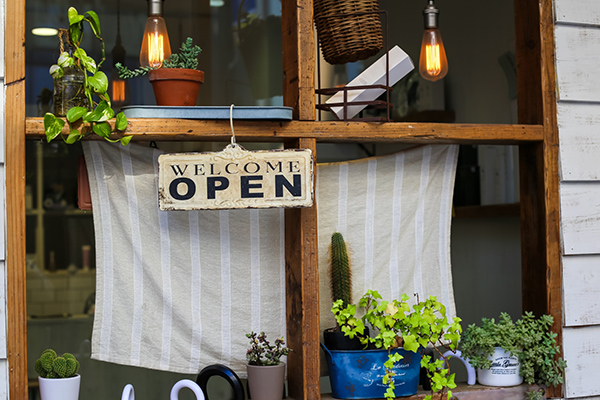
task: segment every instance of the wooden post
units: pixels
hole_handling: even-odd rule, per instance
[[[319,294],[317,240],[317,211],[315,202],[311,208],[301,208],[287,209],[285,213],[286,267],[286,299],[287,321],[287,336],[288,346],[294,350],[288,357],[288,379],[289,395],[296,400],[320,399],[319,319]],[[297,139],[287,147],[311,149],[316,161],[316,139]],[[316,179],[316,168],[313,173]]]
[[[284,80],[283,84],[284,100],[284,106],[293,107],[293,119],[315,121],[315,80],[314,76],[315,62],[315,49],[313,25],[313,0],[284,0],[282,4],[282,26],[283,68]]]
[[[520,145],[521,204],[522,274],[523,308],[539,314],[550,314],[554,319],[553,331],[558,334],[557,341],[562,344],[562,295],[560,225],[560,214],[558,158],[558,134],[556,100],[556,85],[553,7],[552,0],[514,0],[517,49],[517,70],[519,117],[519,123],[543,124],[544,138],[541,144]],[[562,387],[556,387],[547,394],[552,397],[561,397]]]
[[[25,215],[25,66],[25,0],[12,0],[6,3],[5,50],[5,76],[6,98],[5,110],[6,126],[5,132],[6,210],[6,259],[7,347],[9,390],[9,397],[13,399],[26,399],[28,395],[27,352],[26,278]]]

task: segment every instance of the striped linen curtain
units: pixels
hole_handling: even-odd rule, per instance
[[[220,363],[228,365],[241,376],[245,376],[245,357],[248,340],[244,334],[253,331],[265,331],[269,338],[285,336],[284,209],[213,211],[160,211],[158,207],[157,160],[160,150],[133,144],[124,147],[102,142],[83,142],[93,204],[97,265],[96,302],[92,340],[92,358],[122,364],[196,375],[206,365]]]
[[[385,300],[398,299],[403,292],[411,296],[418,294],[420,300],[434,294],[446,307],[449,318],[456,315],[453,291],[450,258],[450,232],[452,200],[458,150],[458,146],[452,145],[428,146],[413,148],[393,154],[347,162],[324,164],[318,166],[317,188],[318,236],[320,295],[320,317],[322,330],[336,325],[331,310],[332,304],[329,273],[329,246],[332,234],[338,230],[343,235],[348,245],[353,277],[353,301],[356,302],[369,289],[378,290]]]
[[[246,332],[263,330],[272,338],[285,335],[285,300],[284,209],[213,211],[159,211],[157,195],[157,159],[160,151],[132,143],[125,147],[102,142],[83,142],[93,202],[97,265],[96,303],[92,341],[92,358],[122,364],[183,373],[195,374],[208,365],[219,363],[227,365],[245,378]],[[350,162],[319,165],[317,185],[321,320],[322,328],[333,326],[328,274],[328,247],[333,231],[342,232],[351,249],[355,300],[368,289],[377,289],[386,298],[415,293],[423,298],[434,293],[446,305],[450,316],[455,315],[450,268],[449,240],[452,192],[458,146],[424,146],[391,155]]]

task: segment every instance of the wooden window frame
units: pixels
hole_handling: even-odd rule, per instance
[[[514,0],[515,8],[519,125],[403,123],[315,122],[313,0],[287,0],[282,2],[284,105],[293,107],[294,120],[288,123],[270,122],[237,122],[236,137],[241,141],[248,140],[283,141],[286,147],[316,148],[316,142],[401,142],[406,143],[519,144],[521,213],[523,309],[553,315],[560,344],[562,333],[562,317],[558,175],[558,133],[556,117],[554,50],[554,26],[551,0]],[[25,213],[25,140],[43,137],[43,124],[41,118],[25,118],[25,0],[7,0],[5,33],[6,143],[6,262],[7,350],[9,370],[9,396],[14,399],[27,398],[27,352]],[[316,207],[286,210],[286,271],[288,344],[296,350],[289,358],[289,394],[294,399],[320,399],[319,334]],[[226,121],[206,121],[131,119],[126,133],[134,135],[134,140],[229,140],[229,126]],[[559,396],[562,389],[558,388],[553,395]]]

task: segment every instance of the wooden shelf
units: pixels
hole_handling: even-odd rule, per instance
[[[539,390],[539,387],[535,385],[522,385],[511,387],[493,387],[478,385],[469,386],[464,383],[460,384],[454,389],[452,391],[453,398],[464,400],[521,400],[525,398],[525,393],[534,390]],[[430,391],[419,390],[416,395],[400,398],[404,400],[420,400],[424,399],[426,395],[430,394]],[[335,398],[328,394],[323,394],[320,400],[334,400]],[[435,395],[433,399],[437,399]]]
[[[386,123],[339,121],[301,121],[295,120],[287,122],[253,121],[234,121],[235,137],[240,141],[283,141],[300,138],[314,138],[319,142],[401,142],[421,144],[519,144],[543,141],[543,127],[539,125],[472,124],[417,123],[397,122]],[[231,136],[229,121],[223,120],[150,119],[138,119],[129,119],[129,125],[125,134],[134,136],[134,140],[152,140],[229,141]],[[44,138],[43,118],[26,118],[27,139]]]

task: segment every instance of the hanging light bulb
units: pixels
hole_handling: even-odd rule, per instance
[[[113,67],[111,73],[111,78],[109,92],[112,102],[113,107],[118,108],[130,104],[130,90],[128,81],[120,78],[118,72],[114,66],[117,63],[125,64],[126,51],[122,44],[122,41],[120,31],[120,2],[117,0],[117,34],[116,43],[111,52],[113,59]]]
[[[445,77],[448,71],[448,64],[444,47],[438,25],[439,10],[434,5],[434,0],[428,0],[428,4],[423,12],[424,16],[425,28],[422,41],[419,66],[419,72],[423,78],[432,81],[436,81]]]
[[[162,15],[162,4],[164,0],[148,0],[149,7],[148,18],[146,23],[142,45],[140,53],[140,65],[146,67],[160,67],[163,60],[171,55],[171,49],[165,21]]]

